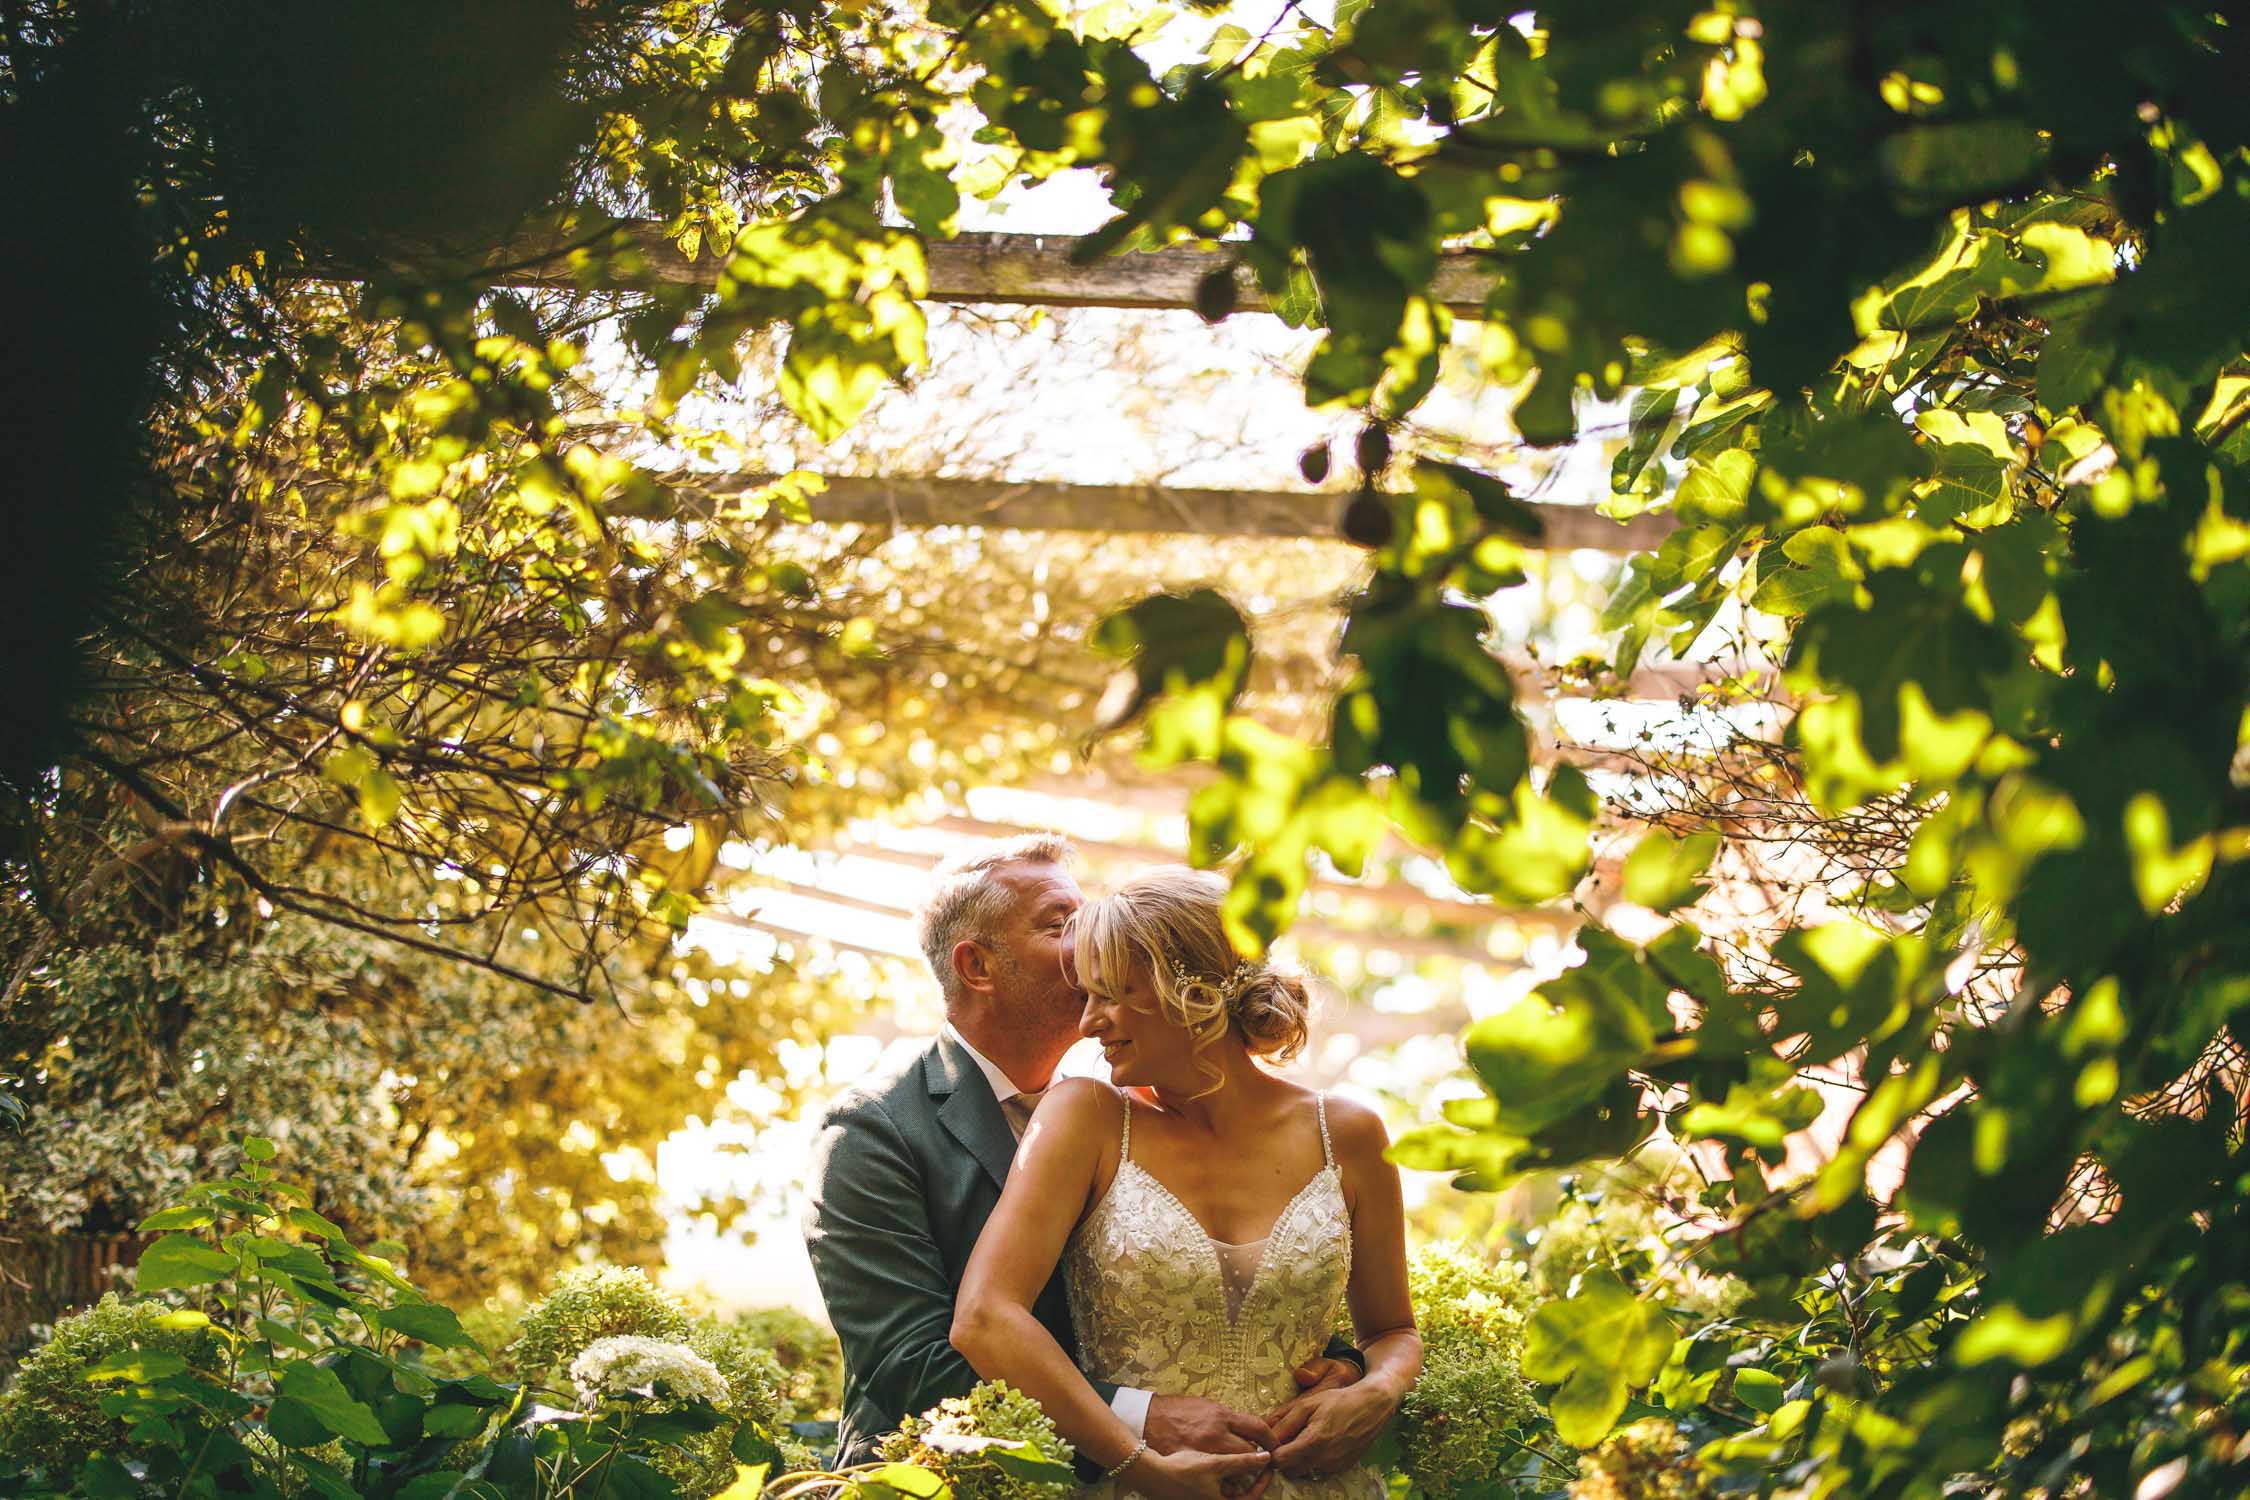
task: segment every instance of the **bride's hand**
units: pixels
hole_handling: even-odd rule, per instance
[[[1151,1500],[1260,1500],[1273,1478],[1272,1457],[1262,1450],[1246,1453],[1218,1454],[1190,1451],[1161,1455],[1152,1451],[1144,1454],[1119,1477],[1124,1486]]]

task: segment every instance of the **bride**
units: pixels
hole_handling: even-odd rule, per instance
[[[1101,1043],[1113,1083],[1077,1077],[1054,1085],[1037,1108],[1001,1197],[964,1271],[950,1339],[983,1378],[1000,1378],[1037,1399],[1081,1456],[1106,1472],[1095,1499],[1253,1500],[1271,1484],[1275,1500],[1382,1500],[1382,1476],[1364,1463],[1314,1473],[1323,1442],[1360,1453],[1420,1371],[1422,1352],[1409,1301],[1400,1184],[1378,1115],[1283,1080],[1260,1064],[1293,1056],[1308,1039],[1305,981],[1270,964],[1240,962],[1220,925],[1226,881],[1211,873],[1171,867],[1139,876],[1077,912],[1072,934],[1078,977],[1088,996],[1079,1030]],[[1269,1411],[1277,1444],[1272,1454],[1153,1453],[1097,1394],[1086,1378],[1195,1395],[1247,1412]],[[1291,1370],[1322,1351],[1347,1300],[1367,1369],[1358,1385],[1298,1394]],[[1031,1312],[1040,1291],[1066,1256],[1065,1277],[1084,1373]]]

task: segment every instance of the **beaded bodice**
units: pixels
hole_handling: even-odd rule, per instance
[[[1324,1164],[1284,1207],[1263,1242],[1229,1247],[1213,1240],[1189,1210],[1157,1177],[1131,1158],[1131,1100],[1127,1098],[1119,1169],[1107,1192],[1074,1232],[1066,1257],[1066,1285],[1083,1364],[1091,1377],[1164,1394],[1197,1395],[1261,1417],[1297,1394],[1292,1370],[1323,1351],[1342,1307],[1351,1271],[1350,1213],[1329,1138],[1324,1096],[1318,1102]],[[1379,1494],[1380,1482],[1370,1469],[1315,1482],[1278,1481],[1272,1494],[1366,1497]]]

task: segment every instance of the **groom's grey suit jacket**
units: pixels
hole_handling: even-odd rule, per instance
[[[854,1086],[828,1109],[812,1151],[805,1242],[843,1354],[844,1376],[838,1462],[862,1462],[903,1417],[970,1390],[978,1376],[949,1343],[955,1293],[975,1242],[997,1202],[1016,1149],[1014,1137],[983,1072],[952,1038],[941,1036],[905,1069]],[[1060,1266],[1033,1306],[1035,1315],[1075,1359],[1076,1351]],[[1106,1401],[1115,1388],[1096,1384]]]

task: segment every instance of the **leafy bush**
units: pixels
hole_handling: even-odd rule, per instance
[[[1420,1247],[1409,1262],[1410,1291],[1425,1350],[1424,1373],[1403,1402],[1394,1430],[1398,1469],[1421,1495],[1443,1500],[1499,1483],[1522,1468],[1527,1456],[1527,1439],[1542,1426],[1543,1414],[1519,1365],[1525,1324],[1535,1297],[1528,1274],[1518,1265],[1490,1260],[1469,1246],[1441,1242]]]
[[[591,1347],[604,1340],[635,1338],[681,1345],[715,1368],[728,1388],[712,1402],[729,1420],[711,1432],[691,1436],[653,1462],[686,1495],[710,1494],[734,1481],[737,1458],[767,1464],[774,1472],[818,1468],[818,1458],[789,1431],[796,1414],[789,1374],[757,1337],[755,1326],[692,1313],[682,1300],[654,1285],[638,1267],[587,1267],[564,1273],[550,1293],[524,1313],[511,1354],[524,1377],[555,1382]]]
[[[276,1179],[271,1142],[251,1139],[239,1173],[194,1187],[141,1227],[158,1236],[139,1259],[139,1289],[174,1302],[112,1298],[60,1324],[0,1402],[0,1451],[11,1494],[235,1493],[328,1500],[425,1500],[453,1492],[473,1500],[551,1500],[604,1494],[650,1500],[713,1495],[751,1472],[815,1466],[789,1433],[789,1376],[755,1338],[757,1324],[694,1316],[636,1271],[576,1272],[525,1317],[517,1345],[540,1388],[502,1384],[454,1312],[422,1295],[388,1259],[360,1249],[293,1184]]]
[[[721,1321],[753,1346],[769,1350],[787,1374],[789,1400],[801,1419],[822,1419],[835,1416],[841,1408],[843,1382],[841,1349],[832,1329],[792,1307],[774,1307],[726,1315]]]
[[[1580,1477],[1567,1487],[1572,1500],[1710,1500],[1712,1493],[1705,1473],[1695,1459],[1694,1446],[1668,1419],[1648,1418],[1627,1425],[1582,1458]]]
[[[950,1398],[918,1416],[909,1416],[897,1431],[884,1439],[879,1451],[884,1460],[928,1469],[950,1485],[956,1500],[1063,1500],[1074,1483],[1074,1451],[1036,1401],[1001,1381],[983,1381],[964,1397]]]
[[[172,1358],[198,1370],[216,1371],[222,1364],[222,1341],[200,1318],[184,1318],[153,1302],[123,1300],[110,1292],[94,1306],[60,1320],[49,1339],[27,1358],[14,1381],[0,1398],[0,1455],[9,1461],[59,1474],[71,1472],[93,1454],[133,1450],[122,1421],[100,1409],[100,1372],[126,1365],[137,1354]]]

